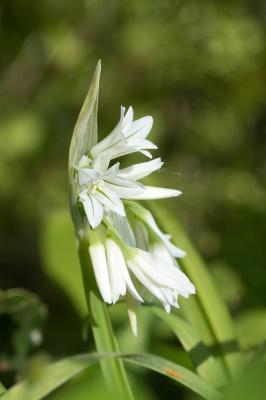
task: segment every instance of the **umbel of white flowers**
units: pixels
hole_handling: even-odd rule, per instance
[[[171,237],[160,230],[150,212],[138,204],[135,200],[158,199],[178,196],[182,193],[178,190],[146,186],[138,181],[159,169],[163,166],[161,158],[153,159],[149,150],[158,148],[147,137],[152,127],[153,119],[149,116],[134,120],[133,108],[129,107],[127,111],[122,106],[119,122],[112,132],[102,140],[98,142],[97,121],[97,110],[100,70],[100,63],[98,63],[92,83],[76,124],[70,147],[69,165],[70,194],[72,217],[79,240],[89,230],[89,239],[88,248],[98,289],[104,301],[109,304],[115,304],[124,295],[129,305],[129,314],[133,333],[137,334],[136,318],[134,310],[134,302],[141,303],[151,295],[160,301],[168,313],[172,307],[179,307],[178,300],[179,296],[187,297],[195,292],[194,286],[178,266],[176,259],[184,257],[185,253],[171,242]],[[116,158],[138,152],[152,160],[120,168],[120,163],[115,161]]]

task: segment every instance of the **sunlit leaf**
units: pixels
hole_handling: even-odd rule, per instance
[[[40,371],[39,375],[18,384],[2,395],[1,400],[19,400],[23,399],[32,400],[40,400],[59,387],[96,362],[108,357],[114,357],[110,354],[96,354],[92,353],[75,356],[54,363],[44,368]],[[170,378],[176,381],[190,389],[204,398],[210,400],[217,400],[221,399],[221,395],[210,385],[194,373],[183,367],[157,356],[146,354],[126,354],[118,356],[127,361],[157,372]]]
[[[200,256],[185,233],[178,221],[173,215],[160,205],[159,208],[156,203],[150,203],[151,207],[159,222],[166,231],[172,235],[173,241],[177,241],[179,246],[188,253],[180,262],[184,270],[196,287],[196,295],[194,301],[198,302],[198,310],[201,314],[199,320],[201,325],[206,318],[207,322],[204,327],[204,334],[209,331],[209,341],[207,345],[213,345],[217,347],[216,352],[220,350],[227,370],[230,375],[235,376],[242,368],[243,364],[243,360],[238,350],[238,345],[235,328],[227,307],[218,291],[208,270]],[[189,300],[182,302],[188,305],[182,308],[190,322],[194,325],[196,321],[190,316]],[[201,326],[195,326],[201,335]],[[205,341],[205,337],[201,338]]]
[[[185,319],[176,313],[167,314],[164,310],[156,307],[151,307],[155,314],[159,316],[162,320],[168,324],[181,343],[184,349],[189,355],[198,374],[215,386],[219,387],[225,384],[224,377],[215,359],[207,347],[205,346],[197,332]]]
[[[122,356],[125,360],[129,361],[157,372],[168,377],[169,377],[185,386],[201,396],[206,399],[210,399],[215,400],[222,399],[220,393],[209,384],[197,375],[189,370],[179,365],[169,361],[161,357],[149,354],[135,354],[129,355]]]

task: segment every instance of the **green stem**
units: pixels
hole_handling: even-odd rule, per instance
[[[119,346],[113,331],[112,326],[106,305],[100,297],[96,284],[88,251],[89,243],[88,237],[84,236],[84,238],[80,240],[78,249],[80,262],[82,270],[84,288],[85,292],[89,315],[96,348],[98,352],[104,352],[119,353]],[[116,396],[116,400],[134,400],[133,396],[122,361],[117,358],[109,358],[101,362],[101,366],[105,380],[110,391]]]

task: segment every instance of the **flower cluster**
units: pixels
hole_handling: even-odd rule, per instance
[[[160,169],[163,164],[160,158],[133,165],[121,169],[119,162],[111,162],[117,158],[135,152],[139,152],[152,159],[149,150],[157,148],[147,137],[152,127],[153,119],[149,116],[134,120],[132,106],[125,114],[125,108],[121,106],[121,116],[119,122],[112,132],[101,141],[94,145],[88,154],[83,154],[75,168],[75,177],[78,190],[78,202],[91,230],[89,251],[97,284],[103,300],[107,303],[116,303],[120,296],[129,296],[139,302],[143,302],[147,291],[162,303],[166,311],[170,312],[171,306],[178,307],[178,296],[186,297],[195,292],[194,286],[180,269],[175,259],[182,257],[186,254],[170,241],[170,236],[163,233],[159,228],[150,212],[132,200],[158,199],[177,196],[182,193],[178,190],[144,186],[139,180]]]
[[[133,331],[136,335],[136,319],[134,311],[134,302],[143,302],[147,295],[154,297],[160,301],[168,313],[172,307],[179,307],[178,300],[179,296],[187,297],[195,292],[194,286],[178,266],[176,259],[183,257],[185,253],[171,242],[171,237],[160,230],[150,212],[134,200],[157,199],[179,196],[181,192],[177,190],[146,186],[138,181],[160,169],[163,164],[160,158],[153,159],[150,151],[158,147],[146,138],[152,129],[153,118],[149,116],[134,120],[132,106],[126,111],[122,106],[120,119],[113,131],[102,140],[97,143],[97,110],[98,88],[94,80],[87,98],[92,97],[91,103],[86,99],[78,120],[78,127],[74,132],[70,150],[70,175],[72,210],[74,196],[74,207],[78,212],[79,226],[85,226],[89,240],[88,248],[98,289],[104,301],[110,304],[116,303],[121,296],[125,296],[129,309],[129,314]],[[113,160],[137,151],[151,160],[120,169],[120,163]],[[74,222],[77,228],[76,210],[74,211]]]
[[[133,110],[131,106],[125,115],[125,108],[121,106],[121,115],[119,123],[112,132],[101,141],[91,148],[90,155],[83,155],[76,167],[76,176],[79,189],[79,200],[83,205],[89,224],[93,229],[100,225],[104,216],[106,210],[110,210],[122,216],[125,216],[125,208],[122,199],[154,199],[177,196],[182,192],[176,190],[145,186],[138,181],[162,167],[161,159],[157,158],[153,160],[133,165],[127,168],[120,169],[119,161],[110,167],[110,162],[114,159],[135,152],[140,152],[151,158],[151,153],[147,150],[156,148],[156,146],[146,138],[151,129],[153,120],[151,116],[143,117],[133,122]]]

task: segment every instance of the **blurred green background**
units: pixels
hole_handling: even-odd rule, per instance
[[[237,322],[242,347],[249,350],[266,335],[266,245],[266,94],[266,4],[264,0],[203,1],[191,0],[141,0],[131,1],[75,0],[38,1],[30,0],[1,0],[0,5],[1,68],[0,87],[0,208],[0,246],[1,256],[0,289],[23,288],[35,293],[39,298],[28,299],[27,293],[22,291],[0,292],[0,376],[8,386],[29,369],[33,371],[48,359],[61,357],[94,348],[89,335],[90,348],[83,338],[87,330],[83,322],[86,312],[71,223],[68,211],[67,176],[68,149],[72,130],[98,59],[103,60],[99,109],[100,136],[107,134],[118,122],[120,105],[134,106],[136,117],[151,114],[154,118],[154,127],[151,136],[160,148],[154,155],[162,156],[165,163],[163,169],[151,178],[149,182],[180,189],[185,193],[180,199],[164,202],[182,222],[208,265]],[[137,340],[130,334],[125,307],[119,304],[111,313],[124,350],[154,352],[189,366],[189,362],[170,331],[144,309],[140,313],[140,333]],[[133,386],[140,399],[164,399],[179,393],[180,399],[197,399],[194,395],[159,376],[130,368]],[[99,369],[94,367],[89,381],[81,377],[48,399],[85,399],[88,393],[95,398],[106,398]],[[25,297],[24,314],[16,305],[21,297]]]

